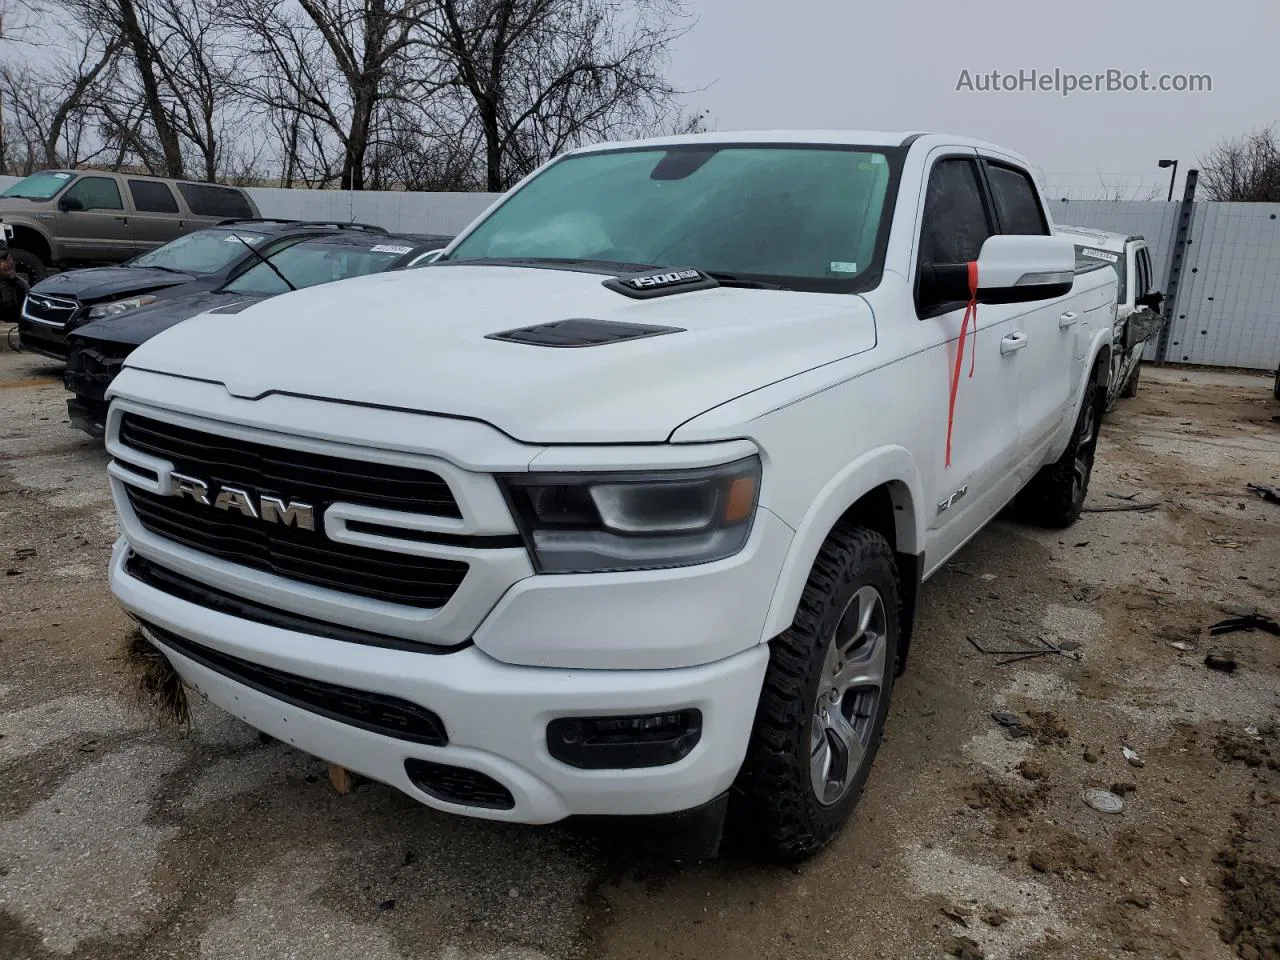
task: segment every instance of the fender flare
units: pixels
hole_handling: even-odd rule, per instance
[[[50,264],[56,263],[59,255],[59,245],[51,233],[40,223],[27,216],[20,216],[14,217],[5,213],[1,218],[8,226],[31,231],[41,237],[50,252]],[[14,242],[13,245],[23,249],[20,244]]]
[[[817,555],[831,530],[852,505],[876,488],[890,483],[898,535],[897,552],[914,554],[921,552],[927,523],[921,476],[914,458],[903,446],[891,445],[870,451],[842,468],[822,488],[797,527],[777,582],[767,616],[762,639],[766,641],[790,628]]]

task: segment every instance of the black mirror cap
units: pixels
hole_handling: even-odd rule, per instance
[[[920,300],[925,309],[958,302],[967,303],[970,299],[969,276],[969,263],[953,264],[927,264],[921,269],[920,284]],[[1075,282],[1073,278],[1061,282],[1029,284],[998,288],[978,288],[976,300],[980,304],[1005,304],[1031,302],[1054,299],[1069,294]]]

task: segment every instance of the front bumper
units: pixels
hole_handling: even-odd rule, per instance
[[[68,417],[72,426],[85,432],[96,438],[102,438],[105,434],[106,417],[108,406],[106,402],[77,396],[67,400]]]
[[[203,647],[295,676],[406,700],[438,715],[448,733],[447,746],[429,746],[374,732],[294,705],[250,687],[153,639],[185,679],[218,705],[258,729],[311,754],[394,787],[429,806],[449,812],[524,823],[550,823],[571,815],[652,815],[687,810],[713,800],[730,786],[743,760],[768,659],[768,646],[759,643],[735,655],[697,666],[663,670],[592,670],[521,666],[497,661],[473,645],[439,655],[334,640],[233,617],[173,596],[129,575],[125,567],[130,548],[122,538],[113,552],[110,580],[115,597],[135,616]],[[702,712],[702,735],[692,752],[674,764],[640,769],[585,770],[557,761],[548,752],[545,727],[554,717],[651,714],[693,708]],[[417,787],[406,770],[406,761],[415,759],[451,765],[484,774],[505,787],[515,801],[508,810],[445,802]],[[575,622],[571,603],[560,611],[565,623]],[[645,609],[631,609],[627,619],[645,619]]]
[[[65,361],[68,349],[64,329],[35,322],[22,317],[18,324],[20,349],[24,352],[36,353],[60,361]]]

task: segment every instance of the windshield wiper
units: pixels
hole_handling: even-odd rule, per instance
[[[269,258],[265,256],[241,236],[232,232],[232,236],[238,240],[256,257],[264,264],[274,272],[289,289],[291,291],[296,291],[298,288],[292,283],[288,279]]]
[[[656,269],[661,269],[660,265],[637,263],[596,258],[552,257],[466,257],[436,260],[436,264],[454,263],[459,264],[482,264],[521,266],[551,265],[556,266],[583,266],[600,267],[612,271],[617,271],[621,268],[633,268],[637,271]]]
[[[160,265],[142,265],[142,268],[159,270],[161,271],[189,276],[191,272],[176,268]]]
[[[744,278],[729,273],[710,271],[700,271],[715,280],[722,286],[750,289],[771,290],[791,290],[792,288],[777,284],[752,279]]]

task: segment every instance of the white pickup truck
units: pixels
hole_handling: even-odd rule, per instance
[[[907,659],[919,586],[1015,497],[1025,520],[1061,528],[1077,519],[1089,481],[1109,367],[1117,279],[1108,269],[1076,273],[1072,240],[1057,236],[1021,156],[970,138],[927,134],[773,132],[692,136],[581,148],[553,160],[494,204],[433,265],[294,292],[230,315],[202,315],[136,349],[111,387],[107,432],[111,485],[123,530],[109,571],[113,592],[188,683],[256,729],[448,812],[535,824],[577,815],[676,815],[691,846],[710,856],[726,822],[765,856],[798,860],[823,846],[852,814],[878,748],[894,681]]]
[[[1164,295],[1154,289],[1154,277],[1148,244],[1144,237],[1071,226],[1060,226],[1057,233],[1071,238],[1076,245],[1077,272],[1108,267],[1117,274],[1118,288],[1110,372],[1105,411],[1111,411],[1121,398],[1132,398],[1138,393],[1142,355],[1150,340],[1158,335],[1164,322],[1161,313]]]

